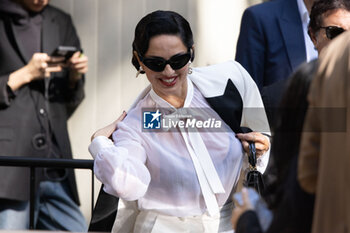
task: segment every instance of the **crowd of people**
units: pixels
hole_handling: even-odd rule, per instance
[[[347,175],[349,146],[347,130],[350,124],[347,114],[350,61],[350,9],[350,2],[346,0],[277,0],[266,2],[247,8],[243,15],[235,60],[204,67],[192,67],[196,49],[191,27],[187,20],[177,12],[158,10],[147,14],[136,25],[132,49],[132,64],[136,70],[136,76],[145,76],[149,83],[128,111],[110,125],[98,130],[92,135],[89,150],[94,160],[94,173],[103,185],[101,199],[110,195],[119,198],[119,202],[104,202],[104,207],[95,209],[100,219],[107,218],[113,226],[112,232],[194,232],[233,232],[237,233],[274,232],[298,233],[347,232],[350,226]],[[84,98],[84,76],[88,68],[88,59],[82,51],[77,33],[69,15],[49,4],[49,0],[0,0],[0,88],[0,114],[2,121],[0,128],[0,155],[51,158],[72,158],[66,122]],[[35,209],[35,229],[62,230],[81,232],[88,231],[86,221],[79,209],[79,200],[73,171],[68,169],[42,169],[38,173]],[[28,229],[29,223],[28,180],[21,178],[28,175],[28,168],[1,167],[0,195],[0,229]],[[252,153],[252,148],[256,148],[256,170],[264,175],[265,189],[257,195],[252,188],[243,187],[247,172],[253,169],[247,155]],[[68,56],[61,56],[53,51],[61,45],[75,48]],[[116,217],[109,218],[111,212],[117,212]],[[203,122],[212,122],[207,128]]]

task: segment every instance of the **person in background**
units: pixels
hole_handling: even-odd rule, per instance
[[[129,210],[125,216],[118,210],[115,232],[232,232],[231,220],[232,202],[230,196],[236,189],[245,157],[242,149],[248,152],[248,141],[255,142],[258,156],[258,169],[263,173],[269,154],[269,138],[257,130],[269,130],[261,98],[257,87],[247,72],[236,62],[231,61],[207,67],[193,68],[189,66],[194,58],[194,42],[191,28],[187,20],[177,13],[170,11],[155,11],[142,18],[136,26],[132,54],[132,62],[138,73],[145,73],[150,85],[141,95],[127,114],[124,120],[116,125],[118,121],[94,133],[89,149],[95,160],[94,167],[95,176],[104,184],[104,191],[118,197],[122,200],[135,203],[135,214],[131,219]],[[159,127],[159,132],[147,128],[155,126],[160,117],[164,119],[174,119],[174,123],[184,120],[193,119],[200,121],[211,119],[216,119],[223,123],[224,130],[212,131],[208,128],[182,127],[180,123],[171,129]],[[243,114],[246,109],[261,109],[253,114]],[[250,127],[254,132],[243,133],[241,127]],[[145,113],[153,115],[149,118],[151,124],[145,124]],[[127,221],[121,222],[117,219],[126,217]]]
[[[243,14],[241,23],[241,27],[236,49],[236,59],[248,72],[257,84],[261,93],[265,108],[271,128],[273,128],[276,120],[276,113],[285,89],[285,80],[305,61],[309,62],[317,57],[317,53],[309,37],[307,32],[309,20],[309,14],[314,0],[277,0],[275,1],[269,1],[247,8]]]
[[[272,84],[280,80],[287,79],[300,64],[306,61],[310,61],[317,57],[317,52],[314,50],[313,45],[307,33],[307,28],[309,21],[309,13],[313,4],[314,0],[277,0],[266,2],[247,8],[243,14],[241,23],[241,27],[236,52],[236,59],[248,72],[257,84],[260,90],[264,87]]]
[[[288,233],[306,233],[310,232],[311,226],[314,200],[314,196],[309,194],[302,190],[297,180],[297,169],[299,149],[304,120],[308,106],[307,97],[309,87],[317,69],[317,59],[309,63],[302,64],[298,70],[288,79],[286,91],[282,99],[279,111],[279,116],[277,125],[273,140],[271,151],[275,163],[273,167],[269,165],[266,172],[274,173],[278,180],[268,184],[266,190],[263,194],[263,198],[267,203],[269,208],[273,213],[273,219],[265,232],[272,233]],[[243,200],[242,206],[237,201],[237,205],[233,212],[232,223],[236,233],[253,233],[264,232],[261,227],[260,220],[255,212],[250,199],[246,192],[242,192]]]
[[[317,0],[311,9],[309,26],[308,27],[308,34],[318,53],[334,38],[350,28],[350,11],[349,1],[343,0]],[[263,89],[262,96],[272,130],[272,132],[275,126],[278,110],[278,102],[273,100],[279,99],[282,95],[286,85],[286,80],[281,80]]]
[[[307,32],[309,20],[309,13],[313,4],[314,0],[277,0],[273,1],[268,1],[249,7],[244,11],[241,22],[241,26],[236,48],[236,61],[240,63],[248,72],[256,83],[260,91],[272,133],[276,125],[278,109],[286,86],[286,79],[297,69],[299,65],[306,61],[310,61],[317,58],[317,53]],[[271,173],[265,172],[263,176],[266,182],[272,182],[276,179]],[[268,164],[274,164],[273,156],[271,156]]]
[[[333,39],[350,28],[350,2],[343,0],[319,0],[314,3],[311,12],[310,17],[309,34],[316,47],[318,52],[321,53],[330,43]],[[266,173],[272,174],[276,182],[272,182],[273,185],[270,193],[276,193],[277,198],[278,196],[277,187],[283,183],[283,176],[277,172],[279,167],[281,167],[281,159],[285,159],[286,153],[281,150],[281,146],[284,147],[284,143],[280,143],[280,141],[288,143],[288,140],[284,138],[280,131],[282,126],[280,121],[277,120],[277,124],[274,128],[276,132],[274,143],[272,146],[272,152],[271,160],[275,162],[270,161]],[[284,104],[280,110],[277,119],[282,119],[288,115],[294,116],[298,111],[294,112],[284,111],[284,108],[288,106]],[[300,210],[297,214],[303,218],[308,212],[302,211]],[[291,121],[290,123],[284,123],[284,127],[288,126],[291,130],[294,125]],[[306,162],[309,166],[314,168],[316,164],[312,159],[310,163]],[[278,219],[284,216],[282,210],[277,215]],[[313,194],[316,192],[310,190],[311,184],[309,187],[304,189]],[[269,204],[270,202],[269,198],[274,196],[269,194],[266,198]],[[309,178],[312,175],[304,173],[305,176]],[[306,220],[310,220],[309,225],[312,222],[310,218],[304,218]],[[300,154],[304,154],[302,147],[301,149]],[[274,149],[276,144],[280,149]],[[293,214],[287,218],[293,219]],[[295,89],[294,93],[298,93],[298,89]],[[291,205],[299,206],[296,203]],[[295,177],[295,172],[291,173]],[[286,93],[290,92],[287,88]],[[304,131],[310,131],[309,128]],[[306,182],[306,178],[302,180]],[[303,103],[303,100],[298,102]],[[240,210],[246,209],[244,207]],[[297,116],[294,117],[298,120]],[[296,197],[294,200],[298,200]],[[292,203],[294,202],[290,201],[288,202]],[[303,227],[303,224],[299,225]],[[271,87],[276,85],[273,84]],[[283,188],[284,186],[279,188]],[[314,185],[313,189],[315,189]]]
[[[328,45],[330,41],[345,31],[348,31],[350,28],[350,2],[347,0],[319,0],[314,3],[310,16],[309,34],[312,41],[319,54],[323,48]]]
[[[349,171],[350,157],[350,146],[349,142],[350,122],[349,113],[350,105],[349,92],[350,88],[349,84],[350,70],[350,32],[346,32],[336,38],[321,52],[318,71],[312,83],[308,97],[309,103],[309,107],[305,121],[300,150],[300,157],[298,165],[298,179],[302,188],[309,193],[316,194],[315,207],[312,228],[312,233],[319,233],[332,232],[336,233],[347,232],[350,227],[350,203],[349,199],[350,195],[349,184],[350,175]]]
[[[308,28],[310,38],[314,43],[316,49],[319,53],[331,40],[350,27],[350,22],[349,18],[350,14],[349,9],[349,2],[345,0],[319,0],[314,2],[310,15],[310,22]],[[276,127],[276,121],[279,116],[278,102],[270,101],[274,99],[281,99],[278,96],[283,94],[287,81],[285,80],[281,80],[263,89],[262,96],[272,132],[273,132]],[[276,178],[271,174],[267,172],[264,175],[265,179],[271,181]],[[274,166],[273,156],[270,156],[271,160],[269,162],[269,166]]]
[[[49,0],[0,0],[0,146],[0,156],[18,156],[48,158],[72,158],[72,154],[67,129],[67,121],[84,98],[84,76],[88,68],[87,57],[77,50],[67,61],[62,57],[54,57],[50,56],[58,46],[74,46],[80,51],[80,42],[70,16],[60,10],[49,5]],[[74,171],[70,169],[58,169],[49,168],[36,170],[37,177],[35,211],[35,229],[78,231],[86,231],[87,227],[85,219],[79,209],[79,200],[76,185]],[[29,168],[9,167],[0,167],[0,229],[29,229]]]

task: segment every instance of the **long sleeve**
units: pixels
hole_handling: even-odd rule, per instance
[[[248,72],[251,76],[257,85],[260,90],[261,90],[264,84],[264,80],[265,50],[265,38],[260,25],[261,20],[257,19],[257,17],[249,7],[244,13],[242,19],[240,32],[237,44],[236,52],[236,56],[235,60],[241,64]]]
[[[95,159],[94,166],[94,171],[96,176],[104,185],[104,190],[108,193],[130,201],[139,199],[141,197],[146,193],[150,180],[150,174],[145,165],[146,159],[146,153],[140,143],[133,139],[138,137],[130,131],[126,132],[120,125],[118,131],[115,132],[114,137],[117,142],[115,145],[109,138],[101,136],[95,138],[89,147],[89,151]]]

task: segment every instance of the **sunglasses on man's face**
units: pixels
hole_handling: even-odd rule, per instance
[[[326,34],[327,38],[331,40],[333,39],[345,31],[346,30],[340,27],[334,26],[328,26],[326,27],[321,27],[321,29],[325,29]]]
[[[168,60],[163,59],[165,58],[159,57],[142,57],[139,53],[139,57],[141,61],[145,66],[154,71],[159,72],[163,71],[164,70],[166,65],[169,64],[173,70],[177,70],[182,68],[183,67],[188,63],[191,58],[191,52],[189,51],[190,52],[179,54],[177,54],[173,56]]]

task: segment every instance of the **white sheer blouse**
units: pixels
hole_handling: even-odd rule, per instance
[[[156,211],[162,214],[183,217],[200,215],[207,211],[207,206],[202,193],[195,167],[190,155],[191,146],[196,146],[187,133],[181,133],[180,129],[167,132],[143,132],[142,127],[142,108],[174,108],[152,90],[128,113],[126,118],[118,126],[118,130],[113,133],[114,143],[106,137],[100,136],[95,138],[89,147],[89,151],[95,159],[94,170],[96,176],[103,184],[106,192],[128,201],[137,200],[139,209]],[[230,193],[238,181],[243,162],[244,155],[241,143],[230,129],[223,132],[208,132],[204,129],[199,133],[209,154],[225,192],[215,194],[218,206],[223,206],[230,197]],[[215,111],[211,109],[206,100],[195,86],[188,79],[188,93],[185,101],[184,108],[206,108],[213,117],[220,118]]]

